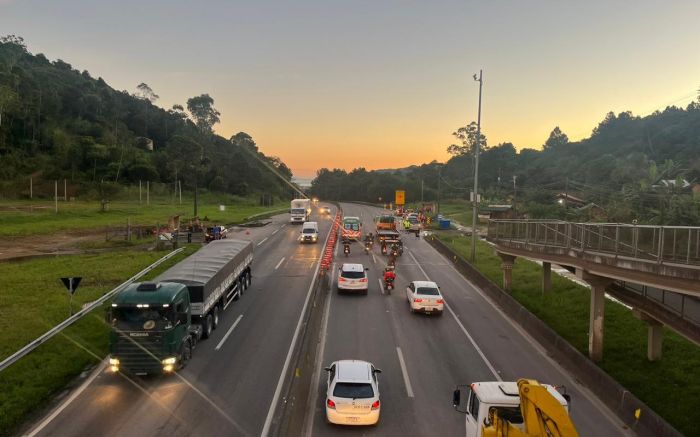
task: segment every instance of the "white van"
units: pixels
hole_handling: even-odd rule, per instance
[[[305,222],[303,224],[299,239],[300,243],[316,243],[318,240],[318,226],[317,222]]]

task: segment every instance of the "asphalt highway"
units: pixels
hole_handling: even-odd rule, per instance
[[[546,357],[546,353],[534,341],[512,324],[453,268],[450,263],[426,242],[409,234],[403,234],[404,254],[398,259],[396,287],[390,295],[384,294],[380,280],[387,258],[381,255],[377,244],[370,255],[365,254],[361,244],[354,244],[349,257],[337,257],[335,269],[343,262],[357,262],[369,267],[369,292],[367,296],[338,294],[335,281],[329,293],[324,338],[316,388],[312,396],[314,408],[309,410],[305,434],[316,436],[348,434],[398,436],[465,435],[465,416],[452,408],[452,392],[457,384],[499,379],[512,380],[525,377],[556,385],[565,385],[572,397],[572,417],[581,436],[623,435],[627,432],[620,421]],[[360,430],[328,424],[325,419],[325,405],[326,375],[322,368],[339,359],[358,359],[370,361],[383,371],[378,377],[381,396],[381,418],[379,425]],[[405,290],[411,280],[433,280],[440,286],[449,309],[441,316],[410,313]],[[361,217],[366,231],[373,228],[372,218],[380,213],[380,209],[354,204],[342,204],[344,214]]]
[[[391,295],[384,294],[379,280],[387,259],[381,255],[377,244],[368,256],[359,242],[353,245],[350,257],[338,256],[329,274],[333,280],[324,306],[314,310],[324,312],[316,373],[306,414],[305,435],[321,436],[338,434],[401,436],[464,435],[464,416],[452,409],[451,396],[455,385],[495,379],[511,380],[526,377],[557,385],[566,385],[572,397],[572,416],[581,436],[625,435],[622,423],[559,368],[535,342],[504,317],[496,308],[423,239],[404,234],[405,252],[398,260],[396,288]],[[266,227],[232,232],[230,237],[248,239],[256,243],[252,288],[228,307],[212,337],[199,343],[186,370],[167,377],[130,377],[101,370],[71,397],[75,398],[35,424],[29,435],[54,436],[257,436],[267,430],[274,412],[285,401],[279,397],[283,371],[331,222],[331,217],[320,217],[315,211],[312,219],[319,222],[321,234],[319,244],[300,245],[297,240],[301,227],[287,224],[288,215],[277,216]],[[343,428],[325,423],[325,373],[321,369],[335,360],[350,358],[370,361],[383,371],[379,378],[382,405],[380,424],[367,428]],[[433,280],[439,284],[449,307],[442,316],[410,314],[404,288],[410,280]],[[370,268],[368,296],[337,294],[335,281],[339,262],[359,262]],[[372,218],[381,211],[374,207],[343,203],[345,215],[361,216],[366,230],[374,228]]]
[[[66,407],[49,421],[39,421],[44,426],[35,435],[50,436],[258,436],[263,430],[301,312],[335,211],[331,216],[320,217],[314,208],[312,219],[318,221],[321,233],[319,244],[299,244],[297,240],[301,226],[287,224],[289,215],[274,216],[272,223],[262,228],[238,229],[229,234],[230,238],[249,239],[256,243],[252,285],[238,301],[233,301],[223,313],[218,327],[211,338],[199,342],[187,367],[178,374],[165,377],[129,377],[104,370]]]

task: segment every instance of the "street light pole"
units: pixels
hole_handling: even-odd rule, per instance
[[[480,149],[480,129],[481,113],[482,91],[483,82],[482,77],[482,70],[480,70],[478,80],[476,74],[473,76],[475,81],[479,81],[479,98],[478,107],[477,130],[475,150],[474,184],[473,201],[472,228],[472,235],[471,258],[472,263],[476,261],[477,226],[478,218],[478,169]]]

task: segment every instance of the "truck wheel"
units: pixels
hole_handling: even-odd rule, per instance
[[[246,279],[246,288],[249,288],[252,282],[252,276],[251,272],[247,272],[245,277]]]
[[[183,344],[181,348],[180,357],[180,364],[179,368],[181,369],[185,368],[191,357],[192,353],[192,349],[191,344],[189,340],[186,340]]]
[[[218,326],[219,320],[219,305],[215,305],[214,307],[213,314],[212,327],[214,331]]]
[[[243,279],[239,279],[238,284],[240,297],[241,296],[244,294],[245,289],[244,285],[244,281]]]
[[[212,332],[213,326],[212,328],[213,323],[211,314],[208,314],[204,321],[202,337],[205,339],[209,338]]]

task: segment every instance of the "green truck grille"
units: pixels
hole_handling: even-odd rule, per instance
[[[112,355],[120,360],[120,367],[126,371],[133,373],[152,373],[162,371],[162,367],[161,360],[163,356],[164,347],[162,334],[150,332],[131,332],[125,333],[123,332],[118,334],[116,344],[113,345],[112,351]]]

